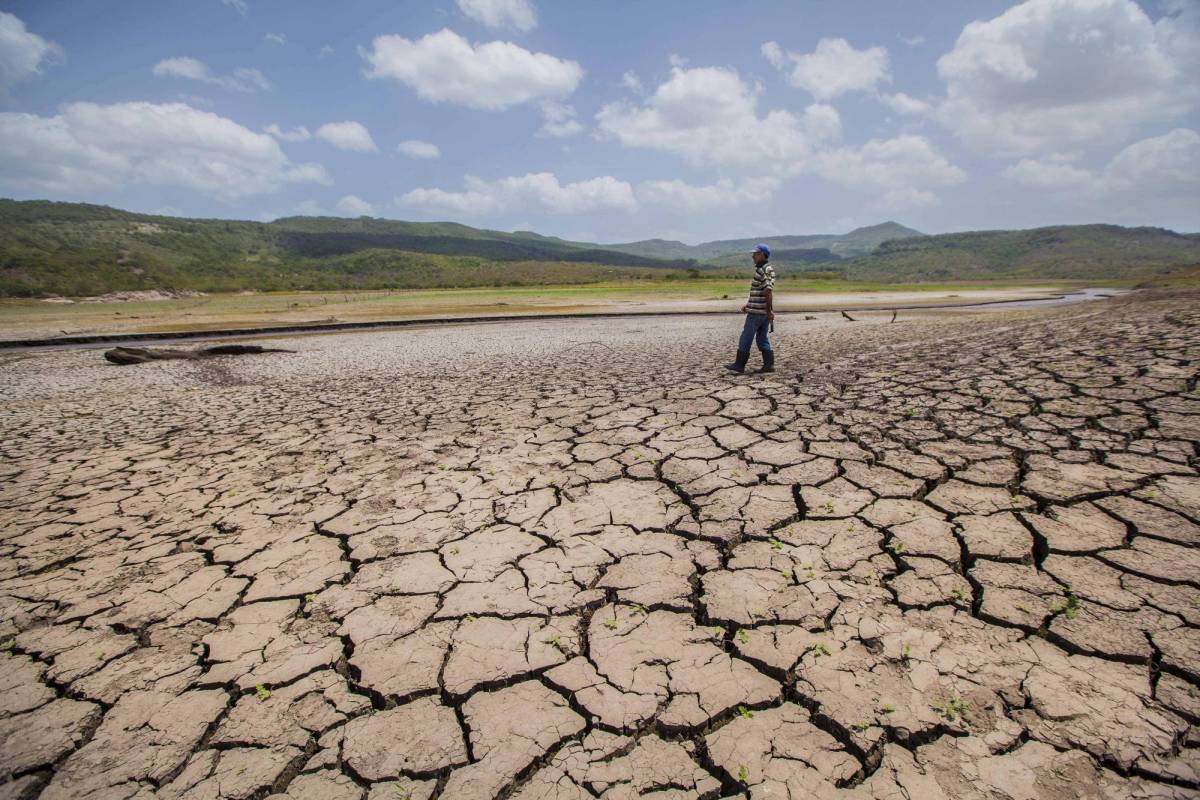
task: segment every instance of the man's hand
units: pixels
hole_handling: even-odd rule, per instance
[[[775,318],[775,315],[772,309],[767,311],[768,320],[773,322]]]
[[[748,313],[747,308],[749,308],[745,305],[743,305],[740,310],[741,313]]]

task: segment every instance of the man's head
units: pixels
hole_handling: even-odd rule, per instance
[[[751,253],[755,265],[760,265],[766,262],[769,258],[770,254],[770,247],[764,243],[758,243]]]

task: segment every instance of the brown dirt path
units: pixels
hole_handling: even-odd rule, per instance
[[[0,359],[0,687],[0,797],[85,798],[793,798],[1037,800],[1200,797],[1200,296],[1148,296],[1010,314],[926,316],[899,324],[818,322],[779,330],[780,372],[771,376],[719,374],[737,330],[710,320],[614,320],[292,338],[296,355],[112,367],[87,350]]]

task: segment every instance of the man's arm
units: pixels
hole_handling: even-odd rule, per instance
[[[769,289],[764,292],[768,319],[773,321],[774,317],[773,306],[773,289]]]

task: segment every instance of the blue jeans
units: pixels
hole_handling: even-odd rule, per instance
[[[759,350],[763,352],[772,352],[772,346],[768,336],[769,328],[769,320],[767,314],[753,314],[747,313],[745,323],[739,341],[738,348],[739,352],[749,352],[752,342],[756,340]]]

